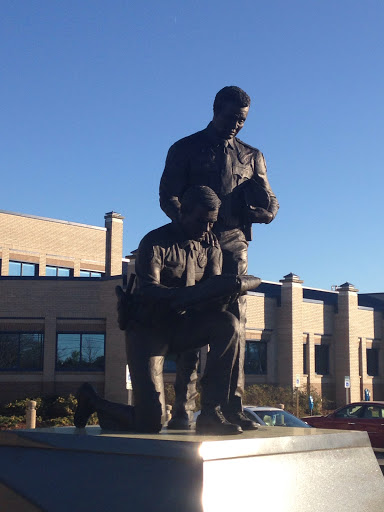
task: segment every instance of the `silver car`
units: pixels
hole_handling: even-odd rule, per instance
[[[292,414],[282,409],[266,406],[244,406],[244,414],[250,419],[260,424],[260,425],[273,426],[312,428],[307,423],[299,419]]]

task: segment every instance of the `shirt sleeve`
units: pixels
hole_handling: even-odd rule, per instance
[[[267,169],[265,159],[263,154],[259,151],[257,151],[254,161],[254,177],[263,187],[268,193],[270,198],[270,203],[268,209],[275,219],[275,217],[279,208],[279,204],[277,198],[273,192],[268,180],[267,173]]]
[[[161,246],[152,244],[150,238],[144,237],[139,246],[139,247],[135,264],[135,269],[137,280],[137,290],[139,294],[148,297],[159,300],[169,300],[173,298],[174,294],[174,289],[162,285],[160,281],[164,258],[163,250]]]

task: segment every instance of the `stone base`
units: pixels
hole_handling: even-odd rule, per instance
[[[0,509],[9,512],[37,511],[60,512],[110,512],[127,510],[134,512],[208,512],[277,510],[281,512],[352,512],[382,512],[384,500],[384,479],[366,433],[329,430],[276,427],[260,427],[259,430],[232,437],[198,436],[183,431],[162,431],[159,435],[119,434],[101,431],[99,427],[91,427],[81,430],[70,427],[0,432]]]

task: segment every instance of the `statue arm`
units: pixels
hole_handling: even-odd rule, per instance
[[[265,189],[269,196],[270,201],[269,206],[267,210],[261,209],[259,210],[265,210],[263,211],[270,214],[266,216],[267,222],[261,221],[267,223],[271,222],[275,217],[279,208],[279,204],[277,198],[273,192],[268,180],[267,173],[267,169],[265,159],[263,154],[259,150],[255,156],[254,163],[254,179]]]
[[[180,206],[180,200],[179,200],[187,186],[187,177],[186,179],[187,166],[186,151],[179,148],[179,144],[176,143],[169,149],[162,177],[161,178],[159,191],[160,205],[161,208],[170,219],[175,221],[179,218]]]
[[[135,264],[135,269],[137,280],[138,293],[142,296],[157,300],[168,301],[173,299],[173,288],[168,287],[161,284],[161,272],[163,268],[163,263],[164,257],[162,248],[156,245],[152,245],[144,238],[139,247],[137,257]]]
[[[149,301],[160,302],[167,305],[172,310],[180,312],[186,309],[228,297],[240,291],[241,282],[236,275],[219,275],[216,273],[221,273],[221,249],[218,247],[212,247],[211,254],[208,256],[207,271],[213,275],[204,275],[204,279],[200,282],[192,286],[184,287],[167,287],[161,283],[161,272],[163,268],[163,249],[159,246],[153,246],[144,239],[140,245],[136,262],[136,274],[138,286],[138,292],[145,301],[146,297]]]

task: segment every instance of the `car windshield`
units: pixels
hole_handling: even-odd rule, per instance
[[[287,412],[282,410],[277,411],[273,410],[258,410],[254,412],[263,420],[266,425],[273,426],[299,427],[309,427],[309,425]]]

